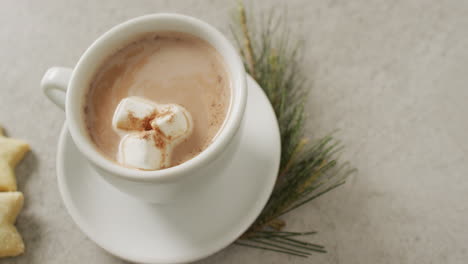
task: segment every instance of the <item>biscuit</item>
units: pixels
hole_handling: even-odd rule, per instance
[[[23,241],[14,224],[16,220],[17,216],[22,208],[24,199],[22,192],[0,192],[0,257],[7,257],[16,256],[23,253],[25,248]]]
[[[18,163],[18,162],[22,160],[24,156],[29,150],[29,145],[25,142],[21,140],[4,137],[2,130],[0,127],[0,191],[17,191],[16,178],[14,173],[14,169]]]

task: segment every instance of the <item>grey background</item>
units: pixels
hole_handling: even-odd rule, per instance
[[[312,239],[324,243],[330,252],[303,259],[232,246],[198,263],[465,263],[468,256],[467,152],[468,70],[468,3],[463,1],[384,0],[378,1],[320,1],[294,0],[290,1],[266,1],[254,4],[257,14],[276,6],[289,9],[291,29],[304,36],[308,42],[304,60],[312,81],[308,107],[308,127],[312,137],[320,136],[336,128],[340,129],[339,136],[347,146],[344,158],[350,160],[360,171],[345,186],[286,216],[289,230],[317,230],[321,232]],[[236,1],[135,1],[129,0],[73,1],[51,0],[45,1],[1,0],[0,7],[0,122],[11,136],[25,139],[31,144],[32,152],[17,169],[19,185],[26,197],[25,207],[17,223],[26,243],[27,253],[20,257],[0,260],[1,263],[122,263],[99,248],[79,231],[65,210],[58,193],[55,175],[56,144],[65,115],[44,98],[39,88],[39,81],[47,68],[54,65],[73,66],[90,43],[113,25],[143,14],[167,11],[179,12],[199,17],[228,34],[229,16]]]

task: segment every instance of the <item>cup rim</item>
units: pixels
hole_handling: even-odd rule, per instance
[[[241,59],[236,50],[223,34],[206,22],[190,16],[174,13],[157,13],[138,17],[128,20],[113,27],[95,40],[83,54],[80,58],[73,71],[66,96],[66,101],[65,108],[67,123],[70,133],[78,148],[89,161],[104,170],[109,172],[118,177],[133,181],[171,181],[182,177],[191,171],[199,168],[208,164],[219,156],[229,143],[237,131],[240,125],[246,105],[247,97],[246,79],[244,67]],[[118,34],[125,28],[136,26],[136,24],[153,22],[156,20],[164,21],[173,20],[184,23],[188,23],[198,28],[202,29],[215,39],[225,49],[224,53],[219,52],[224,59],[226,64],[232,69],[230,76],[232,84],[231,95],[231,103],[223,126],[211,144],[203,151],[191,159],[181,164],[166,169],[149,171],[134,169],[121,166],[107,158],[100,152],[86,133],[80,129],[78,122],[84,122],[81,120],[74,120],[73,114],[74,109],[77,109],[75,104],[80,101],[73,97],[75,90],[86,88],[76,86],[76,82],[82,77],[83,71],[82,67],[86,61],[91,59],[90,55],[95,48],[105,44],[111,36]],[[223,54],[231,54],[229,62]]]

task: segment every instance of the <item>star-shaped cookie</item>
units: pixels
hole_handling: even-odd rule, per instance
[[[0,192],[0,257],[7,257],[16,256],[24,252],[24,245],[23,241],[14,224],[16,218],[20,211],[23,205],[23,194],[20,192]]]
[[[21,140],[9,138],[5,137],[1,128],[0,129],[0,191],[16,191],[16,178],[14,172],[15,167],[17,164],[24,156],[29,150],[29,145],[25,142]]]

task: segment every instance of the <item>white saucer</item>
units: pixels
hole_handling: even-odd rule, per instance
[[[244,123],[240,131],[240,144],[231,162],[225,170],[215,177],[203,193],[194,194],[190,199],[190,203],[177,201],[166,205],[156,205],[144,203],[121,192],[106,182],[93,170],[85,159],[77,150],[65,125],[62,130],[58,145],[57,164],[58,185],[66,208],[79,228],[93,241],[112,254],[126,260],[143,263],[180,263],[194,261],[211,255],[232,243],[249,227],[260,213],[271,194],[277,175],[280,159],[280,137],[276,117],[267,98],[259,86],[249,76],[248,81],[248,100]]]

